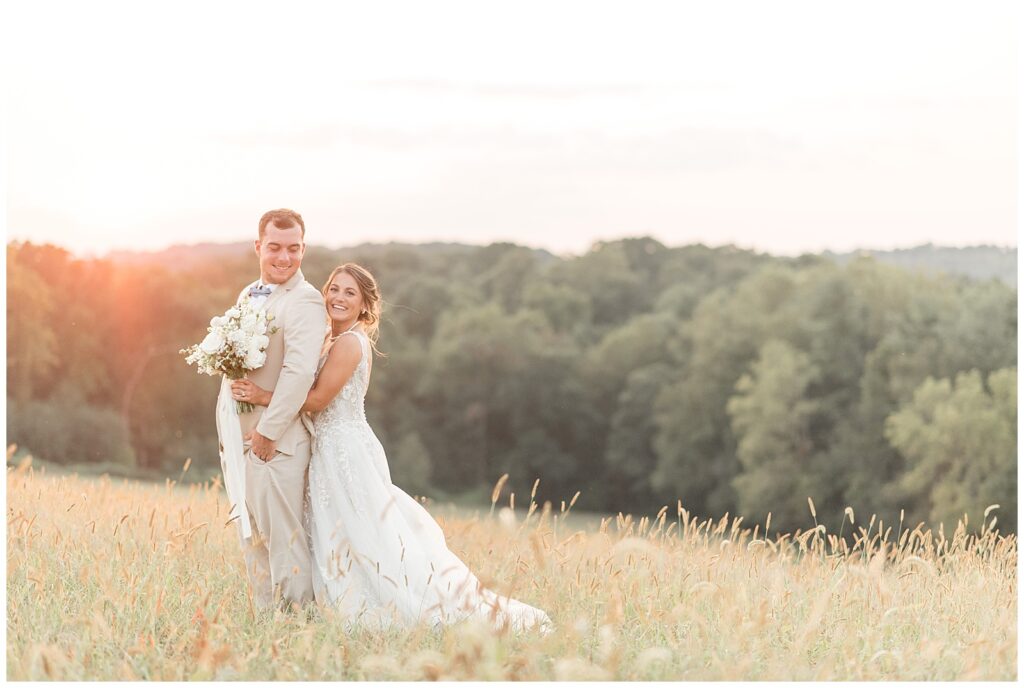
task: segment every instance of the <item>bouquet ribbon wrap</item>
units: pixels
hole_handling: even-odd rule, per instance
[[[245,501],[246,486],[244,477],[246,472],[243,441],[239,419],[231,392],[231,380],[223,375],[221,388],[217,403],[217,423],[221,430],[221,442],[223,446],[221,457],[222,470],[225,478],[225,491],[234,513],[238,518],[240,530],[243,539],[251,538],[252,533],[249,516]]]

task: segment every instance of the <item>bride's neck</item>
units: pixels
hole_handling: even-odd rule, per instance
[[[360,321],[358,320],[346,326],[332,326],[331,339],[335,339],[346,332],[359,329]]]

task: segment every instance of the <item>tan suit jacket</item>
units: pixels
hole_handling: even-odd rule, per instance
[[[277,287],[267,299],[262,309],[274,317],[269,324],[278,328],[269,338],[264,366],[247,374],[247,378],[257,385],[274,393],[269,407],[256,406],[253,412],[239,415],[243,438],[253,429],[275,442],[277,451],[294,455],[295,445],[313,435],[313,425],[308,416],[299,412],[314,381],[319,357],[327,332],[327,317],[323,298],[319,291],[305,280],[300,270],[289,281]],[[240,292],[239,301],[246,298],[250,288],[258,282],[253,282]],[[245,448],[251,444],[245,439]]]

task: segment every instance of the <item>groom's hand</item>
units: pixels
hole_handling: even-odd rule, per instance
[[[254,455],[266,462],[272,459],[276,451],[276,442],[267,438],[255,430],[250,433],[251,445],[251,449]]]

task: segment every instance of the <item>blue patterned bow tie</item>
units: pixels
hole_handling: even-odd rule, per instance
[[[250,297],[259,296],[269,296],[272,291],[269,286],[255,286],[250,288],[249,295]]]

